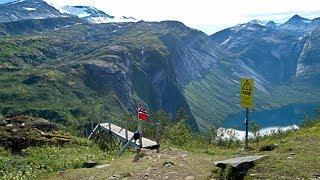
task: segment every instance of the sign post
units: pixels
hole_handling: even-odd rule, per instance
[[[249,109],[253,109],[253,97],[254,83],[252,79],[242,78],[241,81],[241,94],[240,92],[241,100],[241,106],[246,109],[245,114],[245,119],[244,123],[246,127],[245,140],[245,149],[248,149],[248,136],[249,126],[248,128],[249,122]]]

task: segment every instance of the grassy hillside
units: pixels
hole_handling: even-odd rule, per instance
[[[99,179],[112,178],[121,178],[136,179],[147,178],[160,179],[164,178],[175,179],[183,179],[188,178],[203,179],[220,178],[220,170],[212,164],[214,161],[221,160],[237,156],[253,155],[267,155],[267,158],[257,162],[255,166],[247,172],[245,179],[291,179],[304,178],[306,179],[319,177],[320,171],[318,164],[320,157],[320,151],[319,147],[320,143],[320,124],[318,123],[310,127],[303,128],[298,131],[294,131],[286,133],[279,133],[272,136],[263,138],[258,141],[250,141],[251,151],[245,151],[239,146],[218,146],[215,144],[203,144],[198,141],[195,146],[174,146],[171,144],[164,144],[161,149],[160,153],[150,152],[146,152],[145,156],[137,162],[133,162],[134,154],[127,154],[121,157],[105,158],[98,162],[102,165],[106,165],[101,168],[83,169],[72,169],[43,176],[42,179],[83,179],[94,178]],[[259,149],[264,146],[276,143],[278,147],[274,150],[269,152],[261,152]]]

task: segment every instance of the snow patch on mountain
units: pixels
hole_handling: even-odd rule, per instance
[[[25,7],[24,8],[25,10],[30,11],[35,11],[36,9],[37,8]]]
[[[103,11],[91,6],[62,6],[64,7],[59,7],[57,8],[61,11],[60,12],[72,15],[77,16],[80,18],[84,19],[92,23],[100,24],[100,23],[119,22],[133,22],[137,21],[136,19],[132,17],[128,17],[124,16],[120,17],[113,16],[108,14]]]

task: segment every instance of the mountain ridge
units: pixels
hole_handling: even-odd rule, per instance
[[[3,49],[0,55],[0,65],[3,77],[0,81],[4,88],[0,92],[2,99],[0,105],[0,109],[4,115],[15,113],[30,114],[44,117],[64,126],[68,126],[74,123],[83,128],[88,126],[91,121],[99,122],[109,118],[118,123],[124,113],[134,113],[136,108],[136,102],[143,102],[153,112],[161,109],[165,111],[173,118],[182,106],[189,115],[188,124],[196,131],[206,129],[210,124],[219,125],[228,114],[239,111],[238,86],[240,77],[254,77],[257,90],[256,109],[270,108],[296,102],[304,102],[305,99],[298,98],[301,93],[306,93],[308,89],[317,90],[318,64],[316,56],[318,47],[310,48],[309,44],[317,46],[318,30],[309,36],[304,31],[296,30],[287,30],[281,26],[263,25],[256,21],[226,29],[211,36],[197,30],[192,29],[177,21],[148,22],[142,21],[117,23],[93,24],[72,15],[71,17],[52,18],[1,23],[0,30],[3,37],[0,42]],[[307,95],[311,99],[316,99],[317,93]],[[28,98],[36,102],[30,106]],[[26,97],[25,97],[25,92],[34,92]],[[19,105],[14,97],[20,97]],[[291,92],[291,97],[282,92]],[[48,106],[48,102],[54,105]]]

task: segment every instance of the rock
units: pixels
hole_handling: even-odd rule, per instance
[[[119,173],[115,173],[112,177],[119,178],[121,175]]]
[[[173,164],[171,161],[167,161],[163,163],[163,166],[166,167],[174,166],[174,162]]]
[[[254,166],[255,162],[267,156],[265,155],[261,155],[263,156],[252,156],[240,157],[229,159],[222,161],[218,161],[214,162],[215,166],[216,166],[222,169],[221,172],[221,177],[219,178],[226,179],[243,179],[248,169]]]
[[[13,124],[7,124],[6,127],[13,127]]]
[[[95,168],[99,169],[104,169],[110,167],[110,164],[102,164],[104,165],[100,165]]]
[[[63,171],[60,171],[59,174],[59,176],[65,176],[63,175],[67,172]]]
[[[96,162],[89,160],[90,161],[86,161],[83,165],[84,168],[91,168],[96,166],[98,164]]]
[[[145,177],[149,176],[149,175],[153,169],[151,166],[145,171],[144,177],[145,175]]]
[[[134,175],[130,172],[125,172],[127,173],[123,173],[122,176],[125,178],[132,177]]]
[[[250,156],[234,158],[222,161],[218,161],[214,162],[215,166],[222,168],[225,168],[228,164],[235,168],[240,168],[241,166],[245,166],[245,164],[249,164],[259,160],[266,157],[266,155],[261,155],[263,156]]]
[[[258,174],[248,174],[251,176],[258,176]]]
[[[311,176],[314,178],[320,179],[320,174],[318,173],[311,173]]]
[[[21,123],[23,124],[20,124],[20,127],[25,127],[25,123]]]
[[[184,158],[188,157],[188,154],[184,153],[186,154],[180,154],[178,155],[182,158]]]
[[[143,158],[143,157],[148,156],[150,161],[151,159],[152,161],[152,157],[151,157],[153,153],[155,153],[154,151],[149,149],[141,148],[140,152],[138,149],[137,152],[137,153],[134,158],[133,162],[136,162]]]
[[[278,147],[278,145],[276,144],[267,144],[269,145],[265,145],[261,147],[260,147],[259,151],[271,151]]]
[[[194,180],[196,178],[193,176],[188,176],[184,179],[187,180]]]
[[[111,176],[112,177],[109,177],[105,180],[117,180],[118,178]]]

